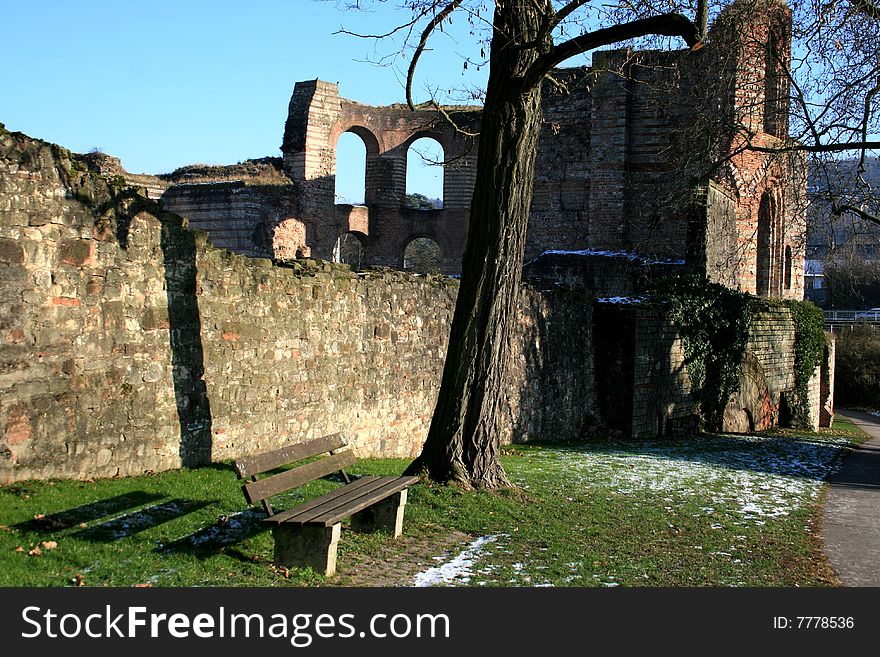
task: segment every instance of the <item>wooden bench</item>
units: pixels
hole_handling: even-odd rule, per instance
[[[310,566],[317,572],[330,576],[335,573],[338,544],[342,521],[351,516],[351,528],[358,531],[371,531],[385,527],[397,538],[402,533],[404,512],[407,499],[407,487],[419,480],[413,476],[392,477],[364,476],[351,481],[344,468],[353,464],[357,459],[348,449],[345,434],[338,433],[237,460],[234,465],[240,480],[249,479],[241,488],[249,505],[260,501],[268,515],[263,522],[271,525],[275,542],[274,559],[276,566]],[[291,509],[275,512],[269,502],[269,498],[330,474],[339,471],[346,483],[333,491]],[[257,478],[267,472],[319,455],[324,455],[320,459],[274,474]]]

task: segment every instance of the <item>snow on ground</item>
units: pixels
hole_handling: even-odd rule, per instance
[[[644,302],[646,299],[640,296],[631,296],[627,297],[619,296],[609,297],[595,299],[599,303],[624,304],[638,304]]]
[[[737,435],[681,440],[631,441],[610,447],[589,445],[579,449],[545,448],[528,451],[528,475],[524,476],[512,467],[508,473],[514,483],[528,490],[530,481],[544,476],[573,490],[614,492],[620,495],[652,494],[652,498],[670,512],[683,500],[698,499],[705,503],[700,512],[710,514],[718,507],[734,510],[733,524],[748,526],[763,525],[768,519],[784,517],[818,497],[824,479],[836,469],[847,444],[846,439],[798,440]],[[474,574],[491,575],[491,549],[504,550],[504,536],[485,536],[478,539],[455,558],[416,575],[415,586],[468,584]],[[535,563],[515,564],[514,577],[507,585],[534,586],[544,585],[525,574],[526,570],[540,571],[540,555],[535,555]],[[613,577],[592,575],[599,585],[618,586]],[[570,581],[577,584],[581,575],[572,575]],[[728,552],[712,552],[713,556],[726,556]],[[730,554],[732,563],[742,562]],[[572,573],[579,564],[571,564]]]
[[[731,505],[738,508],[744,522],[761,523],[761,519],[784,516],[818,494],[822,481],[836,466],[846,441],[789,441],[753,436],[731,436],[679,441],[636,441],[620,445],[620,450],[587,448],[575,450],[546,449],[537,451],[533,459],[544,459],[548,470],[561,467],[573,483],[587,490],[593,488],[612,489],[623,495],[648,491],[658,494],[658,500],[686,497],[704,497],[714,506]],[[528,483],[520,479],[517,484],[528,489]]]
[[[484,536],[473,541],[470,545],[451,560],[435,567],[430,568],[416,575],[412,584],[416,587],[422,587],[448,585],[459,583],[464,584],[469,582],[473,573],[473,566],[483,551],[486,545],[495,541],[498,536]],[[438,561],[444,557],[438,557]]]

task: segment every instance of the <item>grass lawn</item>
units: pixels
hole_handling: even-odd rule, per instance
[[[602,441],[576,446],[520,445],[506,447],[502,462],[518,488],[512,491],[467,493],[422,482],[411,488],[404,529],[407,539],[430,547],[435,538],[453,533],[465,537],[457,549],[446,552],[439,546],[415,572],[405,573],[397,585],[517,586],[833,586],[833,574],[822,555],[816,524],[824,489],[822,482],[851,444],[859,440],[859,429],[841,422],[828,433],[805,435],[783,432],[760,436],[711,435],[678,440]],[[260,526],[261,510],[247,508],[231,466],[219,465],[139,477],[81,482],[29,482],[0,488],[0,586],[321,586],[341,583],[338,578],[326,580],[308,570],[276,568],[272,564],[272,534]],[[338,562],[368,564],[388,553],[390,542],[386,534],[358,535],[343,528]],[[399,474],[408,462],[401,460],[362,460],[350,471],[359,474]],[[321,480],[277,502],[281,509],[338,484]]]

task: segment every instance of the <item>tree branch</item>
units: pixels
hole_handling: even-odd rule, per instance
[[[848,212],[858,215],[862,219],[866,221],[880,225],[880,216],[871,214],[859,208],[849,205],[835,206],[832,211],[832,214],[836,216],[840,216]]]
[[[412,84],[419,59],[425,49],[428,40],[434,29],[453,13],[461,4],[463,0],[453,0],[430,21],[423,32],[409,65],[405,90],[407,103],[411,110],[415,110],[415,104],[412,98]]]
[[[592,0],[573,0],[566,5],[558,10],[551,24],[551,29],[556,27],[572,13]]]
[[[559,64],[572,57],[606,45],[630,39],[651,35],[676,36],[682,38],[691,49],[700,42],[697,28],[687,17],[677,13],[668,13],[662,15],[636,20],[587,33],[557,45],[534,62],[522,80],[525,89],[540,82],[544,75]]]
[[[830,153],[862,150],[869,150],[880,149],[880,141],[861,141],[857,142],[846,142],[826,144],[809,144],[794,143],[783,146],[773,147],[758,146],[753,144],[746,145],[746,150],[765,153],[780,153],[797,152],[820,153]]]
[[[851,4],[856,11],[876,20],[880,20],[880,4],[878,4],[872,0],[853,0]]]

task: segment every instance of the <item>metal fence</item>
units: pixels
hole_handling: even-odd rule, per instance
[[[826,326],[827,329],[833,332],[843,330],[851,330],[855,327],[860,326],[870,326],[873,328],[880,326],[880,311],[870,310],[824,310]]]

